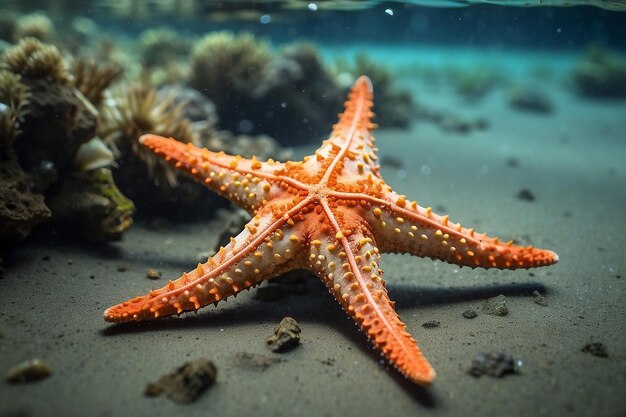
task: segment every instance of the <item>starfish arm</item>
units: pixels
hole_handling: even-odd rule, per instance
[[[371,204],[368,216],[368,220],[373,227],[373,231],[384,252],[408,253],[419,256],[426,256],[463,266],[506,269],[530,268],[549,265],[558,262],[558,255],[552,251],[528,246],[520,246],[478,233],[471,228],[465,228],[461,224],[449,221],[448,216],[441,216],[433,213],[431,207],[423,208],[415,202],[407,202],[405,197],[392,192],[387,192],[384,199],[370,199]]]
[[[372,111],[373,103],[373,91],[372,84],[369,78],[361,75],[357,80],[352,88],[348,99],[344,104],[345,108],[343,113],[339,114],[339,120],[333,127],[331,135],[313,155],[305,157],[304,167],[307,172],[324,173],[328,176],[329,184],[337,186],[337,190],[343,190],[343,184],[351,182],[352,173],[357,172],[364,177],[368,175],[380,177],[375,145],[375,138],[369,133],[376,126],[371,120],[374,115]],[[341,172],[351,173],[343,176]]]
[[[338,231],[336,235],[329,237],[328,233],[321,233],[317,239],[312,240],[308,262],[308,266],[323,280],[330,292],[364,332],[374,345],[405,377],[420,385],[429,385],[435,378],[434,371],[394,310],[394,303],[389,299],[379,264],[380,255],[372,236],[365,231],[353,231],[348,237],[342,236],[339,225],[332,214],[329,215],[331,226]],[[325,211],[330,214],[330,209],[326,205]]]
[[[159,289],[151,291],[145,295],[136,297],[106,310],[104,316],[107,321],[118,322],[139,321],[197,310],[211,303],[215,303],[263,281],[287,271],[304,267],[304,262],[301,239],[297,238],[294,226],[289,225],[282,217],[277,219],[267,216],[256,215],[247,225],[245,229],[225,247],[221,248],[217,254],[193,270],[182,274],[182,276]],[[294,209],[300,208],[297,204]]]
[[[272,160],[262,162],[255,159],[247,159],[236,156],[228,155],[222,152],[212,152],[204,148],[199,148],[189,143],[183,143],[171,138],[166,138],[151,134],[141,136],[140,142],[180,170],[184,171],[191,175],[197,180],[239,206],[252,213],[263,205],[275,195],[281,193],[281,187],[297,181],[292,181],[279,178],[275,173],[283,168],[283,164]]]

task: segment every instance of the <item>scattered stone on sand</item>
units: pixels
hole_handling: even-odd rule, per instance
[[[422,324],[422,327],[429,329],[440,327],[441,323],[439,321],[435,320],[431,320]]]
[[[472,309],[467,309],[469,310],[466,310],[462,313],[463,317],[467,318],[468,319],[473,319],[477,317],[478,315],[476,311]]]
[[[482,305],[482,309],[485,314],[490,314],[500,316],[506,316],[509,312],[506,306],[506,299],[504,295],[501,294],[483,301]]]
[[[543,92],[535,88],[527,87],[514,87],[509,92],[507,100],[510,106],[517,109],[537,113],[548,114],[552,112],[554,107],[551,99]]]
[[[275,356],[270,355],[266,355],[244,352],[238,352],[235,356],[234,360],[236,365],[242,368],[245,368],[264,371],[272,365],[284,361],[280,358]]]
[[[156,269],[152,268],[148,268],[146,272],[146,277],[153,280],[160,279],[161,277],[161,272]]]
[[[210,360],[201,358],[195,361],[184,363],[182,366],[170,373],[162,376],[157,383],[152,383],[148,384],[145,391],[145,395],[152,397],[158,396],[164,394],[171,400],[180,404],[186,404],[194,401],[211,385],[215,382],[217,375],[217,370],[214,364]]]
[[[507,374],[514,374],[519,372],[515,359],[511,356],[502,352],[492,352],[490,353],[479,353],[472,358],[472,363],[468,373],[475,377],[479,377],[485,375],[499,378]]]
[[[546,306],[548,305],[548,301],[547,300],[538,290],[534,290],[532,294],[533,296],[533,302],[538,305],[542,306]]]
[[[523,189],[518,192],[517,197],[519,199],[523,201],[527,201],[530,202],[535,201],[535,197],[533,193],[528,189]]]
[[[13,367],[6,373],[5,378],[8,382],[17,384],[35,382],[46,378],[52,374],[52,370],[42,359],[37,358],[20,363]]]
[[[124,265],[121,265],[116,268],[116,270],[119,272],[126,272],[128,269],[128,267]]]
[[[606,358],[609,356],[608,351],[606,347],[603,343],[599,342],[590,342],[581,348],[582,352],[590,354],[597,357]]]
[[[285,352],[291,350],[299,345],[300,341],[300,336],[301,330],[296,320],[290,317],[285,317],[274,330],[273,334],[266,339],[266,343],[270,349],[275,352]]]

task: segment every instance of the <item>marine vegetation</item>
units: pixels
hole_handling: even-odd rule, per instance
[[[158,183],[164,186],[173,186],[177,183],[175,171],[139,144],[138,138],[145,133],[154,132],[170,137],[176,137],[183,142],[197,143],[197,134],[192,128],[190,121],[183,116],[184,103],[176,103],[174,90],[164,95],[146,84],[138,83],[130,85],[123,85],[111,92],[111,104],[103,107],[101,111],[101,123],[98,129],[98,135],[107,143],[113,146],[116,151],[120,168],[116,172],[116,177],[124,183],[131,183],[139,177],[154,177]]]
[[[205,36],[193,46],[189,84],[214,102],[219,116],[221,127],[237,133],[252,134],[264,133],[274,137],[283,144],[292,144],[296,135],[301,142],[317,138],[331,121],[341,104],[340,89],[324,66],[317,52],[310,46],[301,44],[292,46],[278,53],[271,50],[268,44],[247,33],[234,36],[231,32],[217,32]]]
[[[87,99],[97,108],[101,105],[103,98],[104,91],[108,89],[114,82],[120,79],[123,73],[123,69],[119,65],[109,63],[101,64],[92,59],[91,60],[79,58],[75,60],[72,66],[72,83],[83,95]]]
[[[98,145],[94,138],[98,116],[96,108],[78,89],[83,90],[93,101],[101,100],[103,91],[114,78],[116,71],[93,69],[87,74],[86,66],[75,64],[76,76],[70,72],[58,48],[28,37],[6,51],[0,62],[0,102],[3,110],[0,114],[0,169],[3,175],[0,184],[0,217],[2,246],[6,248],[27,236],[36,225],[52,217],[52,223],[61,223],[65,220],[61,214],[72,212],[66,207],[81,208],[88,211],[73,210],[74,215],[80,214],[83,222],[79,230],[90,233],[82,237],[96,240],[117,239],[131,223],[132,204],[121,195],[114,194],[111,190],[118,190],[111,181],[104,187],[102,177],[96,177],[93,171],[110,165],[112,161],[110,151]],[[81,178],[82,187],[89,189],[92,205],[71,203],[77,178]],[[67,210],[50,210],[48,205],[58,205],[62,201]]]
[[[618,54],[602,48],[597,47],[593,47],[588,49],[584,56],[574,69],[573,76],[575,86],[579,93],[585,96],[594,97],[626,97],[626,58]]]

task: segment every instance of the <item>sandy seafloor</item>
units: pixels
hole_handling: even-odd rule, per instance
[[[411,130],[380,130],[377,134],[381,157],[399,159],[401,167],[383,165],[382,174],[396,190],[480,231],[557,251],[561,261],[555,266],[527,271],[474,270],[404,255],[385,255],[381,264],[398,312],[437,371],[435,384],[426,389],[410,384],[384,363],[318,280],[311,276],[306,294],[288,296],[275,303],[252,299],[254,290],[200,313],[128,327],[115,327],[103,321],[102,313],[107,307],[158,286],[195,266],[197,254],[212,247],[224,223],[220,220],[173,225],[154,230],[137,223],[122,241],[102,248],[42,239],[25,242],[13,253],[0,286],[0,371],[35,356],[44,359],[55,371],[50,378],[27,386],[0,382],[0,416],[393,416],[626,416],[626,284],[626,165],[626,102],[589,101],[575,96],[558,79],[542,87],[555,101],[556,112],[546,116],[512,110],[505,103],[503,90],[496,91],[480,102],[467,104],[445,89],[418,89],[418,102],[469,117],[482,116],[489,120],[490,129],[464,134],[445,132],[431,123],[415,123]],[[201,357],[212,359],[218,368],[218,381],[195,404],[178,406],[165,398],[147,398],[142,394],[146,385],[186,361]],[[288,315],[297,319],[303,329],[301,346],[265,369],[242,365],[237,359],[240,352],[271,356],[264,341],[281,318]],[[522,361],[521,373],[500,379],[471,377],[466,372],[476,352],[507,352]],[[505,318],[481,313],[481,300],[504,293],[510,312]],[[591,340],[607,346],[610,357],[602,359],[580,351]],[[164,275],[159,283],[145,279],[146,268],[158,268]],[[549,303],[546,308],[533,303],[532,291],[542,291]],[[515,197],[525,187],[537,197],[532,203]],[[462,311],[473,308],[480,314],[473,321],[462,317]],[[428,330],[421,325],[430,320],[440,321],[441,327]],[[511,157],[520,161],[516,168],[506,163]],[[297,150],[299,155],[312,151],[311,147]]]

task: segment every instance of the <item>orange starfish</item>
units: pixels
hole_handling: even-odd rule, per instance
[[[447,216],[440,216],[394,192],[381,178],[371,128],[373,91],[370,79],[363,76],[356,81],[332,134],[313,155],[300,162],[266,162],[213,152],[154,135],[143,135],[139,141],[157,154],[248,211],[253,217],[242,232],[210,259],[166,286],[107,309],[104,314],[106,320],[116,322],[139,321],[196,310],[242,291],[289,270],[308,268],[319,276],[331,293],[371,340],[376,348],[405,376],[417,384],[428,385],[434,380],[435,373],[395,311],[393,302],[389,299],[379,264],[381,253],[398,252],[434,258],[464,266],[509,269],[536,267],[555,263],[559,257],[552,251],[504,243],[449,221]]]

